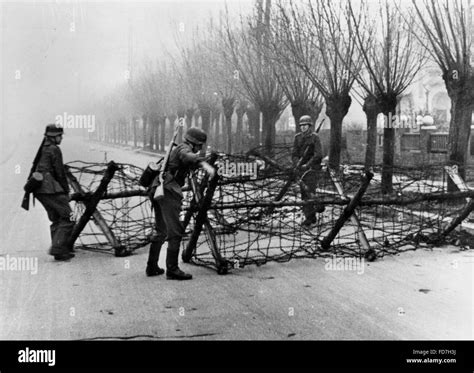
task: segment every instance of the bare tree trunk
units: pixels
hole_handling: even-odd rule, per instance
[[[279,106],[275,107],[267,107],[262,110],[263,121],[262,125],[263,129],[263,133],[265,150],[266,154],[270,156],[273,154],[273,149],[275,144],[276,134],[276,122],[279,117],[281,112]]]
[[[199,110],[201,114],[202,124],[202,129],[208,136],[209,134],[210,125],[211,113],[211,106],[205,103],[200,103],[199,105],[198,103]],[[204,146],[201,151],[201,154],[205,154],[206,150],[206,147]]]
[[[117,123],[118,125],[117,121],[114,121],[113,124],[113,143],[116,144],[117,144],[117,137],[118,139],[117,132]]]
[[[394,157],[395,135],[395,130],[390,124],[384,128],[383,151],[382,185],[382,193],[388,194],[393,192],[393,183]],[[382,113],[390,118],[395,115],[397,104],[397,96],[387,96],[385,97],[379,98],[379,103]]]
[[[446,84],[451,101],[451,118],[449,130],[449,160],[452,165],[458,166],[460,176],[465,180],[466,174],[466,165],[470,134],[471,133],[472,117],[474,106],[474,78],[471,78],[471,84],[473,87],[469,87],[469,83],[465,82],[461,87],[457,86],[452,82],[447,82]],[[448,182],[448,191],[455,191],[458,189],[450,179]]]
[[[331,122],[330,133],[329,163],[329,167],[336,170],[339,168],[341,155],[342,129],[342,125],[343,119],[347,113],[351,104],[351,97],[348,95],[341,95],[326,97],[326,114],[329,118]]]
[[[160,137],[160,151],[165,153],[166,149],[166,116],[163,115],[159,117]]]
[[[160,135],[159,130],[160,126],[159,117],[158,115],[155,115],[153,118],[154,135],[154,142],[156,151],[159,151]]]
[[[208,141],[209,145],[221,151],[223,150],[223,139],[222,139],[224,135],[222,131],[221,120],[221,111],[219,107],[213,106],[211,113],[211,117],[212,128],[209,129],[209,139]]]
[[[186,130],[192,127],[192,120],[195,113],[195,109],[193,108],[191,108],[186,110]]]
[[[121,144],[125,144],[125,128],[124,123],[125,123],[123,118],[120,118],[118,124],[119,122],[119,143]]]
[[[376,162],[377,133],[377,117],[380,112],[380,109],[377,104],[376,98],[373,96],[367,96],[364,101],[363,109],[366,114],[367,120],[367,138],[365,160],[365,167],[367,171],[374,166]]]
[[[227,113],[225,116],[226,139],[227,140],[226,151],[229,154],[231,154],[233,149],[232,148],[233,137],[232,136],[232,113]]]
[[[218,151],[220,151],[220,141],[219,143],[220,135],[220,129],[219,124],[214,115],[212,115],[212,127],[211,131],[213,140],[214,138],[213,144],[212,146]]]
[[[220,141],[221,136],[220,131],[219,118],[213,112],[213,120],[212,118],[213,126],[213,131],[211,131],[213,134],[213,145],[212,145],[215,149],[219,151],[221,150]]]
[[[120,142],[120,135],[119,130],[120,132],[119,123],[120,125],[119,120],[115,120],[114,123],[114,142],[115,144],[119,144]]]
[[[126,146],[128,146],[129,140],[129,122],[125,116],[123,119],[122,117],[122,124],[124,131],[124,142]]]
[[[235,99],[233,98],[227,98],[222,100],[225,121],[226,135],[227,144],[226,147],[226,152],[229,154],[233,153],[232,152],[232,116],[234,111],[234,107]]]
[[[143,148],[144,150],[146,146],[146,142],[147,126],[147,115],[145,114],[142,115],[143,126],[142,131]]]
[[[251,136],[251,140],[248,144],[251,148],[255,148],[260,146],[260,112],[257,108],[251,107],[247,107],[246,114],[247,112],[249,136]]]
[[[165,141],[167,146],[170,143],[173,137],[174,131],[175,129],[173,123],[170,122],[169,117],[168,120],[169,124],[168,129],[166,132],[166,139]],[[166,116],[164,116],[164,123],[166,123]]]
[[[243,151],[243,136],[243,117],[245,113],[246,108],[243,104],[239,104],[236,109],[237,120],[236,127],[236,149],[239,154]]]
[[[134,146],[136,149],[137,145],[137,123],[138,119],[137,117],[133,117],[132,119],[133,133],[133,140]]]
[[[195,127],[199,127],[199,118],[201,117],[201,113],[200,110],[196,110],[194,113],[193,117],[194,121],[194,125]],[[210,115],[209,116],[210,118]],[[202,119],[201,120],[202,122]]]
[[[157,132],[156,123],[156,114],[151,114],[150,118],[149,127],[149,147],[152,152],[154,150],[155,136],[155,132]]]
[[[386,127],[383,133],[383,157],[382,180],[382,193],[388,194],[393,192],[393,178],[394,156],[394,146],[395,132],[394,128]]]

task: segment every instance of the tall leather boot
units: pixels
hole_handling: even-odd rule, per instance
[[[164,273],[164,270],[159,267],[158,264],[159,256],[163,242],[157,241],[152,241],[150,245],[148,258],[146,270],[146,275],[150,277],[160,275]]]
[[[182,280],[188,280],[192,279],[192,275],[186,273],[179,269],[178,263],[178,259],[181,240],[180,238],[176,239],[168,240],[168,246],[166,262],[167,268],[166,275],[167,279]]]

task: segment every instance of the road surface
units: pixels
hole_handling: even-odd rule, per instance
[[[404,253],[364,264],[363,272],[327,270],[324,259],[305,259],[234,269],[230,275],[219,276],[213,270],[182,263],[183,269],[193,274],[194,280],[185,282],[169,281],[163,276],[149,278],[144,275],[148,247],[137,250],[131,257],[118,258],[108,254],[79,250],[71,262],[56,262],[47,253],[49,242],[49,222],[42,206],[38,204],[28,212],[20,208],[22,189],[40,139],[29,135],[25,140],[15,139],[3,143],[1,157],[1,204],[0,259],[27,257],[37,260],[37,271],[0,270],[0,340],[28,339],[43,340],[138,339],[241,340],[442,340],[473,339],[473,283],[474,251],[448,247]],[[103,161],[106,151],[108,160],[131,163],[143,167],[152,159],[151,155],[86,142],[66,135],[62,147],[65,160]],[[164,267],[164,254],[159,264]]]

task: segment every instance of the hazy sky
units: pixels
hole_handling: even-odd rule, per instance
[[[1,2],[1,91],[1,120],[2,134],[6,135],[5,130],[13,125],[19,129],[44,127],[47,122],[54,122],[54,117],[76,104],[95,97],[99,98],[125,80],[131,54],[134,67],[138,67],[145,56],[152,59],[164,55],[163,47],[172,47],[174,42],[173,34],[177,31],[189,36],[196,24],[205,24],[210,15],[216,16],[225,6],[225,1],[148,1],[94,2],[58,0],[54,2]],[[231,14],[236,15],[241,11],[247,12],[252,8],[253,0],[233,0],[227,2]]]

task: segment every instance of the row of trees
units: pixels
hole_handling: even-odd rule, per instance
[[[260,143],[260,114],[262,129],[262,142],[270,155],[275,143],[275,125],[283,110],[290,104],[296,124],[302,115],[309,114],[316,120],[324,106],[330,122],[329,166],[338,167],[341,156],[342,124],[354,97],[360,98],[367,117],[367,140],[365,164],[367,168],[374,166],[377,134],[376,118],[378,114],[394,115],[401,97],[428,60],[438,64],[452,102],[449,142],[449,160],[460,166],[462,175],[466,161],[472,114],[474,107],[474,78],[470,58],[471,35],[470,22],[470,0],[412,0],[411,6],[403,8],[394,1],[380,0],[376,3],[367,0],[351,1],[313,0],[302,3],[289,1],[257,0],[254,12],[233,22],[227,12],[221,14],[217,23],[211,19],[204,28],[196,29],[189,40],[177,39],[177,53],[170,53],[164,60],[145,63],[130,83],[114,92],[103,107],[108,121],[122,122],[128,118],[140,116],[143,120],[143,130],[161,149],[164,145],[166,117],[171,124],[179,117],[185,118],[189,127],[193,118],[200,117],[202,127],[208,134],[212,128],[214,141],[225,134],[227,152],[235,151],[236,142],[232,130],[232,115],[236,114],[235,134],[243,134],[243,118],[246,113],[253,146]],[[384,192],[392,192],[392,173],[394,162],[394,128],[384,128],[382,185]],[[220,135],[217,121],[222,113],[225,133]]]

